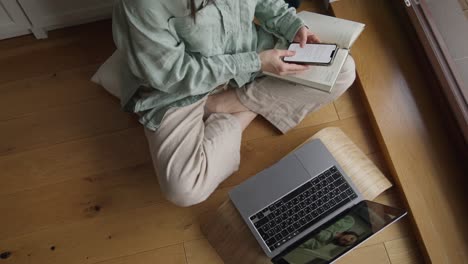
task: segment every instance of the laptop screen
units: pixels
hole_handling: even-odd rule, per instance
[[[273,262],[277,264],[327,264],[332,262],[340,257],[374,234],[378,232],[388,225],[394,222],[407,213],[405,211],[376,203],[367,201],[363,201],[358,204],[338,215],[319,228],[315,230],[296,243],[291,246],[279,256],[273,259]]]

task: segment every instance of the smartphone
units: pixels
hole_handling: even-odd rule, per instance
[[[301,48],[299,43],[293,43],[289,46],[288,50],[296,51],[296,55],[289,57],[284,57],[283,61],[290,63],[304,64],[317,65],[329,65],[332,63],[335,56],[338,48],[336,44],[328,44],[322,43],[306,44],[304,48]]]

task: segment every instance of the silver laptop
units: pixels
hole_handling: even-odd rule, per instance
[[[313,140],[285,157],[272,166],[252,177],[232,190],[229,194],[231,199],[267,256],[271,258],[273,263],[282,264],[321,264],[332,263],[358,245],[390,224],[398,220],[407,213],[403,210],[394,208],[364,200],[362,196],[320,140]]]

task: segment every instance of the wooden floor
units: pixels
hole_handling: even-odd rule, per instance
[[[371,128],[356,89],[352,88],[336,102],[307,117],[298,127],[286,135],[281,135],[263,119],[257,118],[243,135],[241,169],[222,184],[206,202],[190,208],[177,208],[163,199],[153,172],[143,130],[134,116],[121,112],[118,101],[88,80],[98,67],[113,51],[110,20],[49,33],[49,39],[40,41],[28,36],[0,42],[0,263],[68,264],[83,263],[127,264],[160,263],[186,263],[191,264],[220,263],[219,258],[201,234],[197,218],[201,213],[215,208],[227,199],[227,192],[245,179],[273,163],[323,127],[338,126],[386,173],[386,169]],[[340,263],[422,263],[407,218],[384,231],[344,258]],[[380,202],[402,206],[393,188],[377,198]]]

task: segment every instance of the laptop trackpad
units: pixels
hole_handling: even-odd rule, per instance
[[[241,212],[245,218],[261,209],[295,189],[307,181],[311,179],[310,175],[296,156],[293,154],[285,157],[279,162],[249,179],[241,185],[231,191],[230,196],[238,208],[242,208]]]

